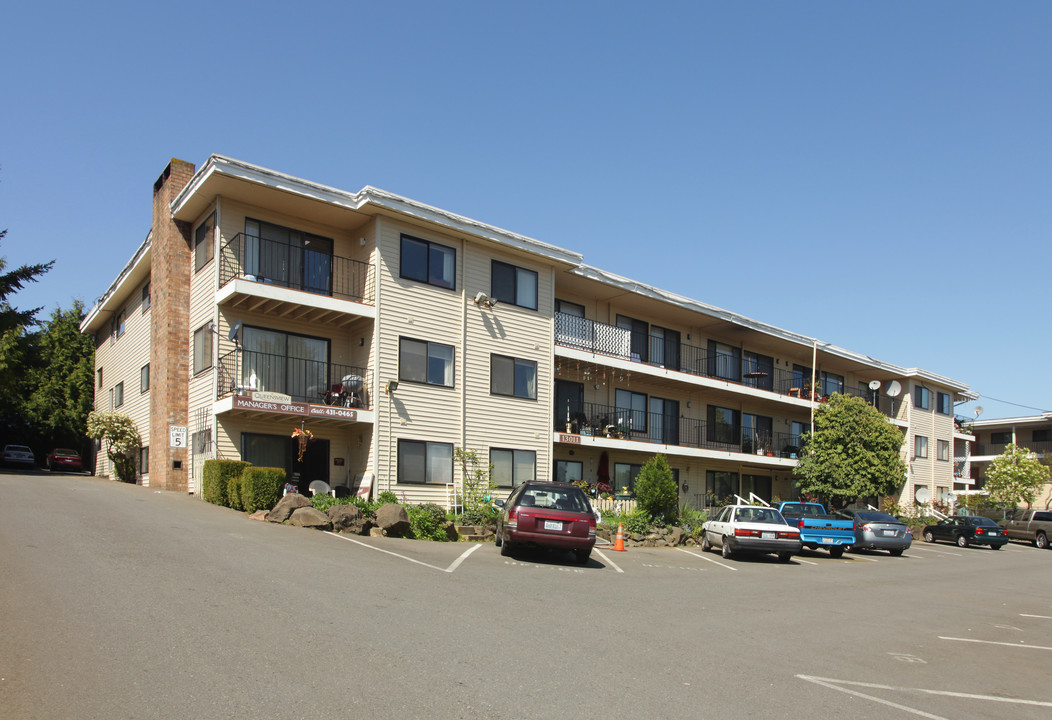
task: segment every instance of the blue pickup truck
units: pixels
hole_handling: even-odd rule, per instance
[[[793,502],[782,502],[774,505],[790,525],[798,526],[803,547],[814,550],[820,547],[828,549],[831,557],[836,558],[842,557],[845,550],[855,542],[854,524],[852,520],[838,519],[827,514],[825,507],[817,503]]]

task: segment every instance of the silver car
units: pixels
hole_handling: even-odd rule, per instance
[[[842,510],[836,514],[841,517],[853,520],[855,524],[855,540],[854,549],[867,549],[888,550],[892,556],[900,556],[912,545],[912,537],[907,526],[890,514],[876,511]]]

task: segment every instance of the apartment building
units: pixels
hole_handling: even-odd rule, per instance
[[[1039,460],[1044,460],[1052,450],[1052,412],[1045,412],[1039,415],[998,419],[976,419],[967,424],[975,441],[968,444],[968,471],[964,476],[970,481],[966,484],[970,489],[981,490],[986,482],[986,470],[994,459],[1003,453],[1010,443],[1025,448],[1034,453]],[[1039,492],[1033,507],[1049,507],[1052,503],[1052,481]]]
[[[155,182],[152,231],[81,325],[96,337],[97,408],[127,410],[143,434],[142,483],[199,494],[203,461],[218,456],[285,468],[296,482],[351,486],[372,477],[374,490],[393,490],[408,501],[446,504],[463,471],[453,460],[455,447],[475,450],[503,488],[531,479],[590,480],[631,492],[640,466],[657,451],[666,454],[679,482],[682,501],[699,507],[736,494],[767,499],[796,497],[791,474],[814,409],[835,391],[863,397],[903,431],[909,473],[901,494],[906,503],[942,498],[953,489],[956,447],[972,438],[954,425],[953,404],[977,397],[964,384],[928,371],[896,366],[592,267],[579,254],[377,189],[339,190],[214,154],[201,169],[174,159]],[[309,431],[313,438],[301,448],[296,431]],[[97,472],[111,472],[101,455]],[[128,399],[138,377],[140,393]]]

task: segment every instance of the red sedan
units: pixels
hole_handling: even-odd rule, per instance
[[[55,448],[47,455],[46,462],[47,468],[53,471],[61,470],[81,472],[84,468],[80,454],[75,450],[64,448]]]
[[[596,518],[585,494],[576,486],[560,483],[528,482],[517,487],[505,501],[498,500],[494,504],[503,511],[498,519],[495,542],[504,556],[510,555],[514,547],[533,546],[572,551],[579,563],[586,563],[596,540]]]

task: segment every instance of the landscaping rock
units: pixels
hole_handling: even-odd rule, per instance
[[[383,537],[385,534],[382,528],[375,526],[369,528],[368,535],[371,537]]]
[[[332,528],[332,524],[327,515],[312,507],[300,507],[293,511],[288,521],[293,526],[328,530]]]
[[[376,523],[384,532],[385,536],[402,537],[409,533],[411,527],[407,512],[402,506],[394,503],[387,503],[379,508],[376,512]]]
[[[443,530],[450,541],[456,542],[460,536],[457,528],[452,521],[446,521],[443,525]]]
[[[332,524],[333,530],[337,532],[344,532],[350,534],[362,534],[363,518],[360,509],[353,505],[342,504],[344,505],[334,505],[328,510],[327,515]]]
[[[666,537],[668,543],[672,546],[676,546],[684,544],[686,536],[686,534],[682,528],[678,527],[671,528]]]
[[[266,510],[258,510],[248,516],[250,519],[260,521],[266,521],[270,512]]]
[[[288,520],[296,509],[311,506],[310,501],[304,496],[296,493],[292,493],[284,496],[275,506],[270,512],[267,518],[268,522],[283,523]]]

